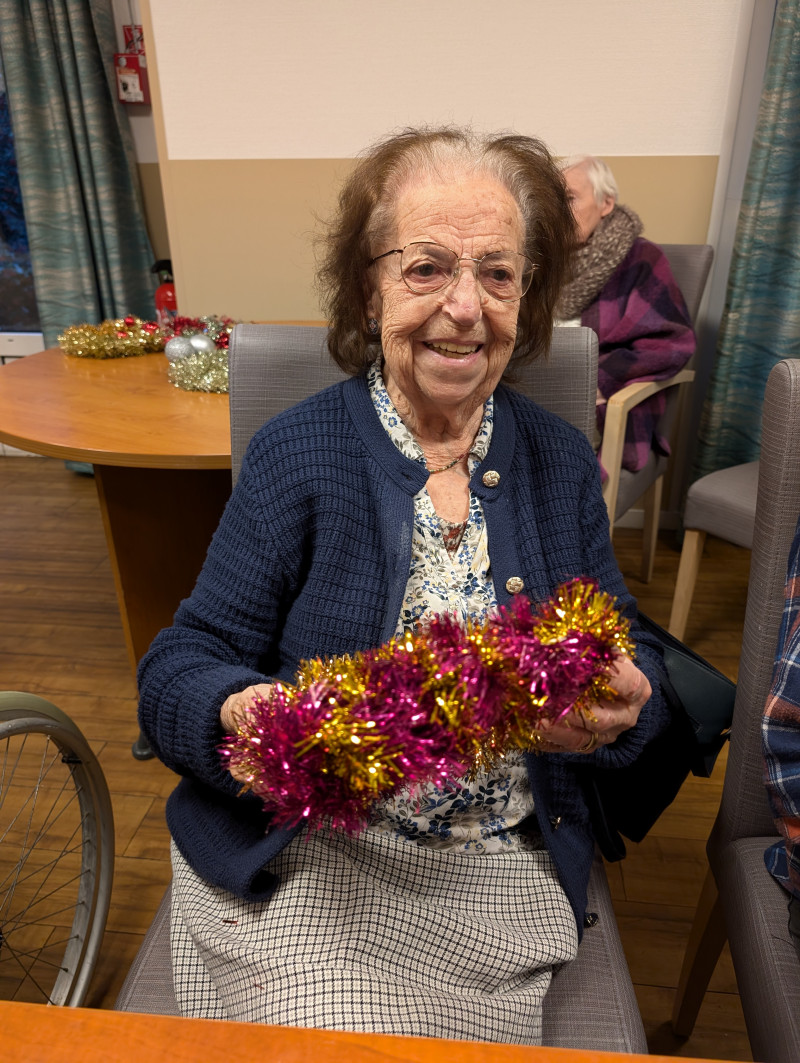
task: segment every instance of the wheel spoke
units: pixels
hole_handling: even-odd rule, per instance
[[[53,1003],[51,993],[42,986],[39,980],[32,973],[32,969],[35,964],[41,963],[60,972],[68,970],[58,964],[49,963],[41,957],[41,951],[37,953],[34,961],[28,967],[21,961],[24,955],[27,959],[30,954],[21,953],[17,954],[13,949],[9,949],[11,959],[16,962],[23,972],[23,980],[32,983],[44,999],[49,1003]],[[4,943],[4,950],[6,947],[6,943]]]

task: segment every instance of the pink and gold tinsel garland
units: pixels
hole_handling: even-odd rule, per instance
[[[620,615],[612,598],[588,580],[574,580],[559,588],[553,598],[535,609],[522,595],[483,623],[462,626],[450,616],[437,617],[418,630],[393,639],[380,648],[353,656],[303,662],[295,685],[276,684],[268,699],[256,699],[237,735],[228,738],[220,750],[231,771],[275,813],[277,823],[287,826],[305,821],[311,826],[329,825],[353,834],[364,828],[373,802],[407,786],[435,782],[439,785],[487,769],[511,749],[535,749],[537,728],[545,721],[574,720],[577,727],[599,698],[615,698],[607,676],[615,655],[634,653],[627,620]]]

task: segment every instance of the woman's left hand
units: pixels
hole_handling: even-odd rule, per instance
[[[609,681],[617,696],[612,700],[602,699],[590,707],[590,711],[581,716],[570,715],[555,723],[544,722],[537,730],[542,739],[534,748],[539,751],[549,752],[591,753],[596,749],[614,742],[622,733],[635,725],[642,708],[650,698],[652,691],[648,679],[629,657],[619,655],[610,668]]]

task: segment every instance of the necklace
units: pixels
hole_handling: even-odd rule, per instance
[[[465,457],[468,452],[464,452],[448,463],[438,468],[428,468],[426,461],[426,468],[430,475],[441,473],[448,470],[453,467]]]

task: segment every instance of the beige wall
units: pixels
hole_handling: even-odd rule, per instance
[[[320,311],[313,288],[314,234],[321,231],[317,219],[326,217],[334,206],[336,191],[351,163],[345,159],[181,161],[167,163],[171,204],[170,226],[171,246],[180,310],[190,315],[223,314],[246,320],[318,318]],[[691,157],[607,157],[619,182],[621,199],[641,214],[647,236],[657,242],[705,242],[717,164],[716,156]]]
[[[146,38],[166,227],[180,310],[187,314],[225,314],[245,320],[318,318],[320,312],[313,285],[314,234],[331,209],[350,156],[376,135],[399,124],[397,85],[431,85],[427,49],[401,46],[392,30],[399,12],[418,13],[420,27],[449,15],[413,0],[375,6],[364,0],[332,5],[326,0],[233,0],[226,12],[225,63],[219,63],[220,8],[210,0],[197,0],[192,15],[193,48],[176,32],[179,16],[171,0],[143,0],[141,6]],[[514,62],[501,78],[485,78],[477,95],[458,91],[459,82],[446,75],[458,58],[449,47],[427,121],[471,121],[479,128],[515,127],[542,136],[558,154],[592,151],[608,159],[620,184],[621,199],[641,214],[647,236],[657,242],[706,242],[718,164],[731,132],[724,123],[737,88],[737,57],[747,33],[752,0],[615,0],[573,0],[557,6],[549,0],[506,0],[504,24],[514,26]],[[496,32],[497,17],[480,0],[462,0],[461,18],[453,29],[466,55],[483,45],[484,29],[502,56],[505,45]],[[400,82],[386,71],[421,64]],[[406,121],[421,120],[410,106]],[[470,109],[475,98],[485,109]]]

